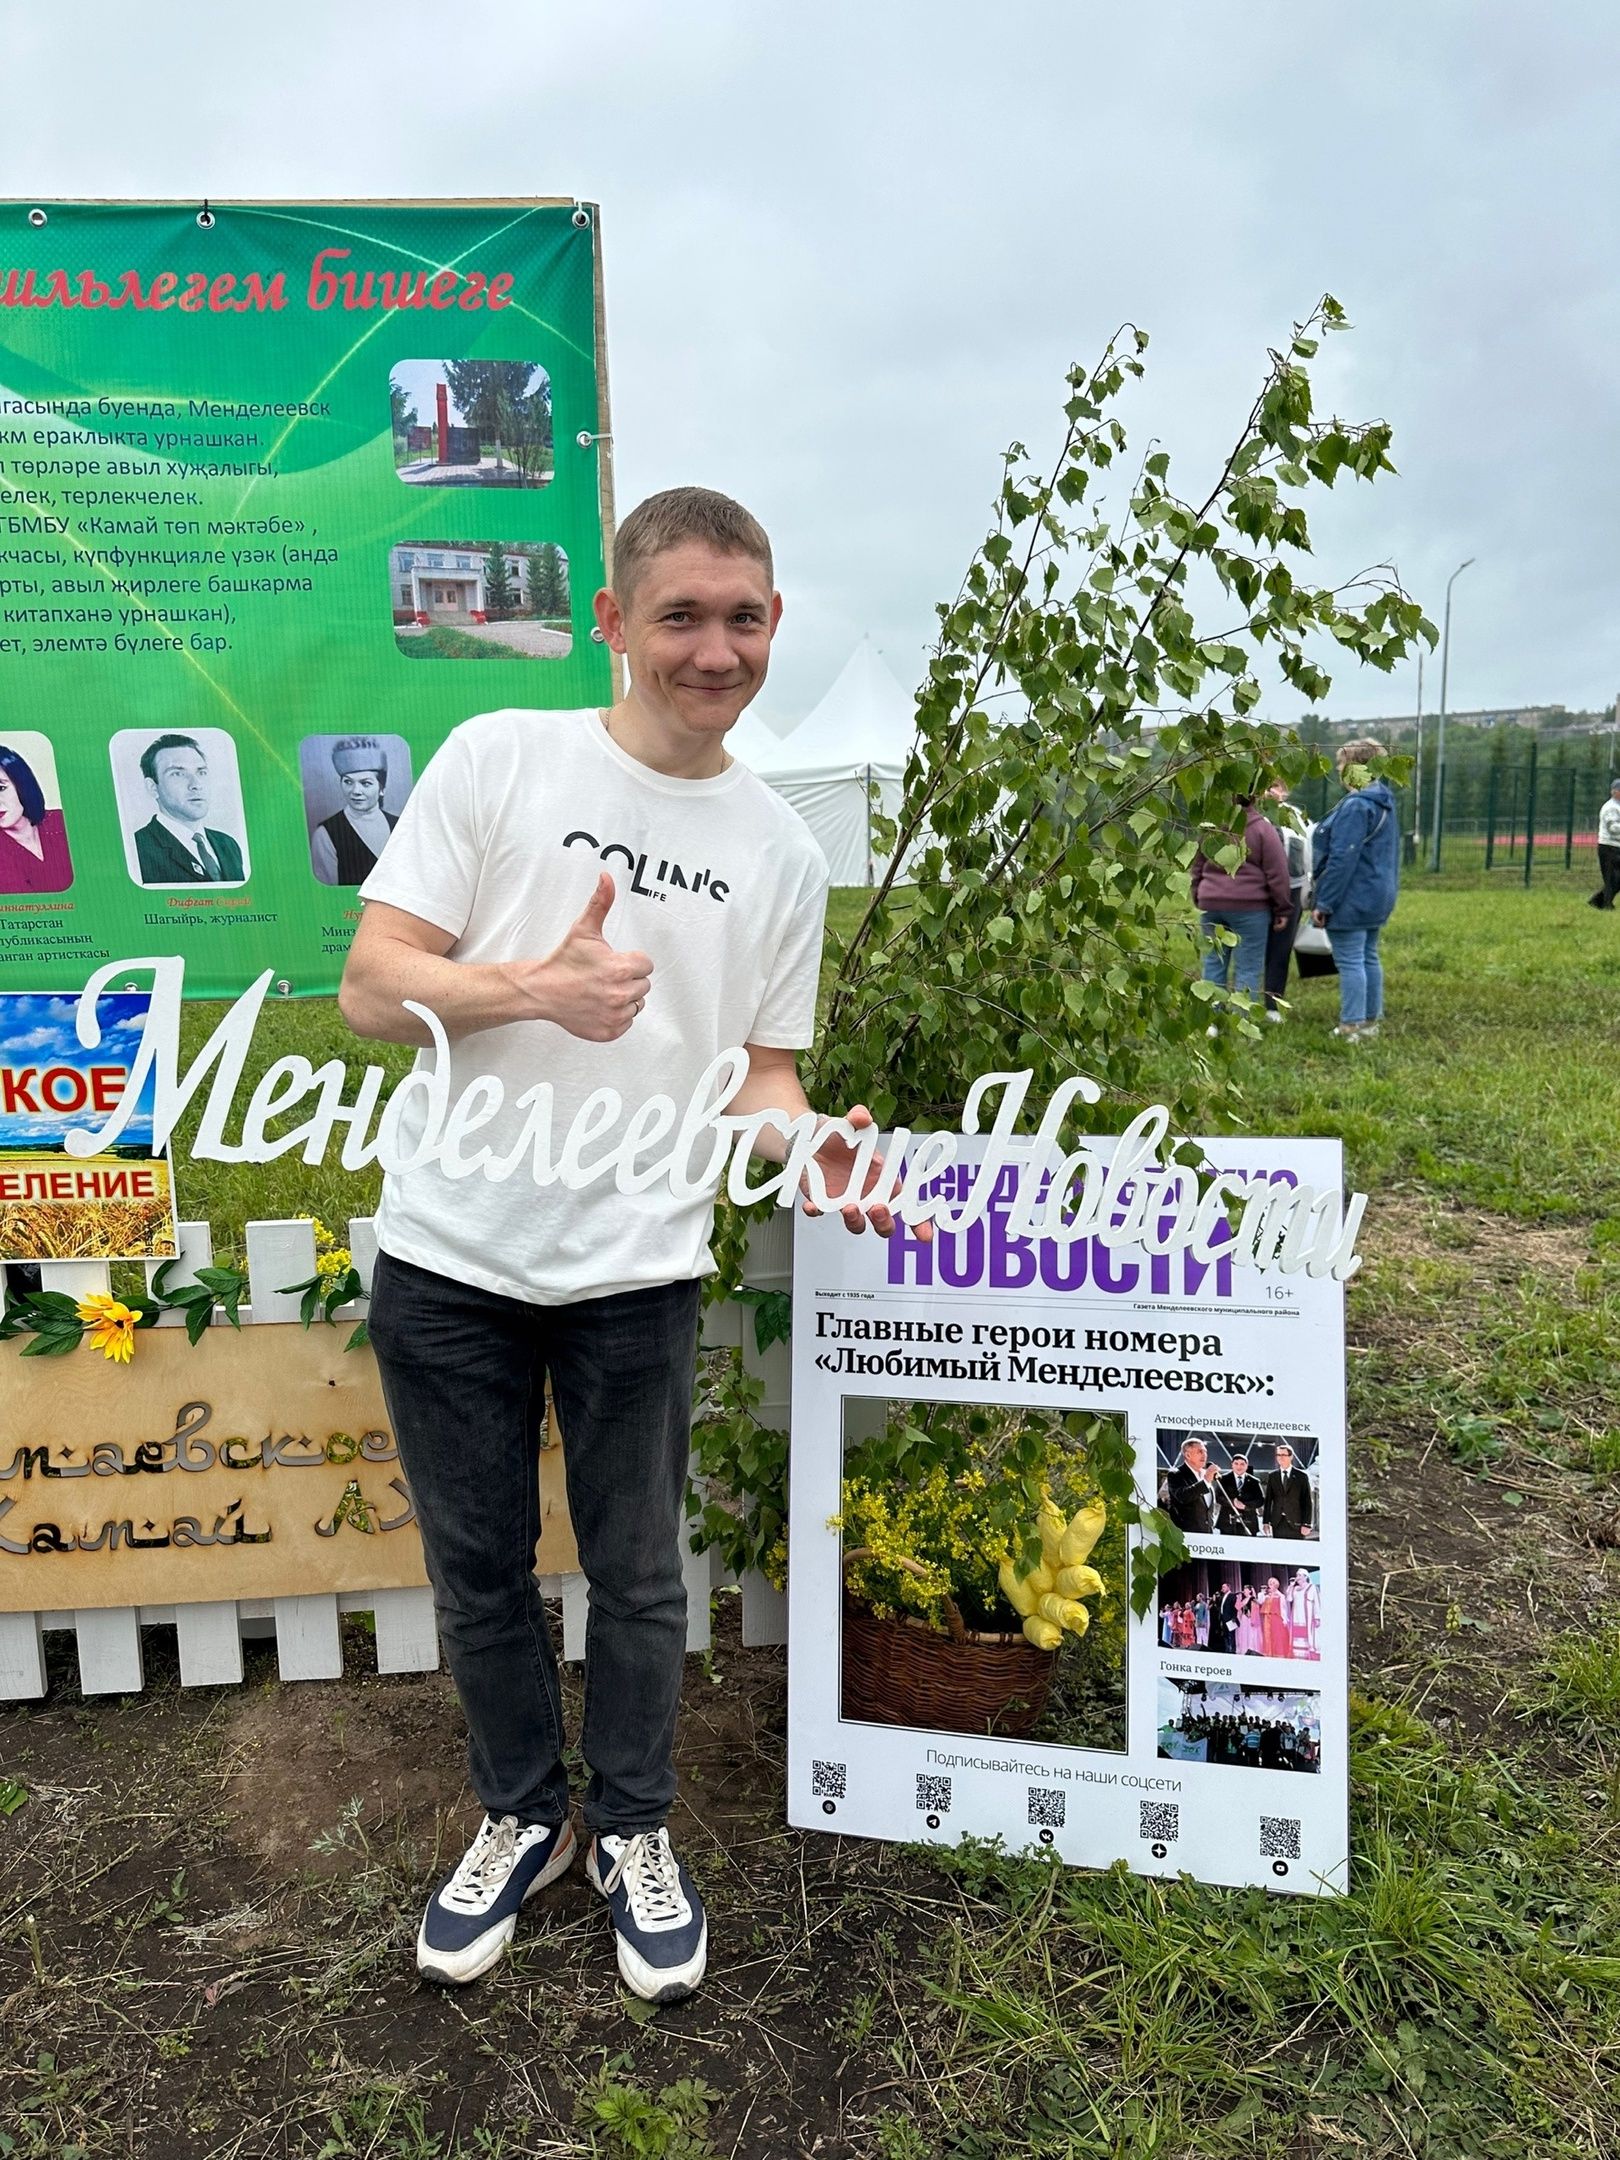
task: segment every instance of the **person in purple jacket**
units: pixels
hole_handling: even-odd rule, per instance
[[[1202,972],[1204,981],[1225,988],[1235,960],[1236,989],[1259,1001],[1269,932],[1287,922],[1292,904],[1287,854],[1278,830],[1263,814],[1255,797],[1246,799],[1245,858],[1235,871],[1224,871],[1200,850],[1192,865],[1192,894],[1206,943]],[[1235,949],[1216,936],[1226,930],[1237,939]]]

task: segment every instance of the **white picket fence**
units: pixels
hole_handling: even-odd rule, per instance
[[[394,1588],[345,1593],[131,1608],[0,1613],[0,1701],[39,1698],[47,1691],[43,1633],[63,1629],[75,1633],[81,1689],[87,1694],[138,1692],[144,1685],[142,1628],[175,1627],[182,1686],[237,1684],[243,1679],[243,1638],[273,1636],[282,1680],[335,1679],[344,1674],[341,1614],[368,1611],[374,1618],[376,1669],[381,1673],[433,1671],[440,1661],[431,1590]],[[298,1319],[299,1300],[278,1286],[308,1280],[315,1271],[314,1231],[309,1221],[250,1222],[246,1231],[249,1290],[239,1313],[243,1325]],[[785,1425],[788,1417],[789,1355],[784,1342],[756,1350],[753,1308],[729,1302],[710,1310],[704,1328],[704,1347],[741,1346],[746,1367],[764,1382],[763,1422]],[[701,1652],[710,1646],[710,1592],[734,1582],[707,1554],[693,1553],[683,1534],[684,1570],[688,1595],[687,1650]],[[791,1216],[782,1212],[756,1229],[750,1251],[747,1280],[763,1289],[787,1289],[791,1279]],[[786,1641],[785,1601],[762,1577],[751,1572],[740,1582],[743,1640],[749,1647]],[[564,1659],[582,1658],[588,1605],[584,1576],[541,1577],[541,1592],[561,1599]],[[106,1263],[56,1262],[42,1265],[43,1286],[79,1297],[110,1288]],[[177,1288],[213,1259],[208,1225],[184,1222],[180,1227],[180,1263],[169,1280]],[[374,1223],[367,1217],[350,1222],[349,1245],[357,1272],[368,1290],[377,1247]],[[183,1325],[180,1314],[164,1314],[158,1325]],[[358,1319],[363,1309],[356,1304],[338,1318]]]

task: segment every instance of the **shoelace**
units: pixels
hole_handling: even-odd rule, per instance
[[[665,1830],[638,1834],[628,1839],[605,1879],[603,1888],[610,1893],[623,1879],[636,1925],[654,1928],[682,1923],[690,1918],[690,1910],[680,1886],[677,1864]]]
[[[444,1902],[475,1910],[489,1900],[502,1887],[514,1864],[519,1825],[516,1816],[507,1815],[496,1824],[488,1817],[443,1894]]]

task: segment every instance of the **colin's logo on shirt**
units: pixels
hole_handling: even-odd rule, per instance
[[[723,904],[729,893],[729,882],[716,877],[710,869],[687,870],[677,863],[659,859],[651,883],[647,882],[649,857],[646,849],[637,853],[623,843],[600,843],[594,835],[583,829],[575,829],[564,838],[563,846],[568,849],[579,843],[591,848],[604,863],[617,859],[622,860],[631,872],[631,889],[635,894],[666,900],[668,888],[705,894]]]

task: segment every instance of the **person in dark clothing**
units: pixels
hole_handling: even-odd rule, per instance
[[[1296,1466],[1293,1451],[1285,1445],[1276,1450],[1276,1469],[1265,1479],[1264,1522],[1273,1537],[1291,1539],[1311,1538],[1315,1535],[1313,1497],[1309,1478],[1304,1470]]]
[[[1273,927],[1286,918],[1290,904],[1288,863],[1281,836],[1254,799],[1246,803],[1245,858],[1235,871],[1224,871],[1200,850],[1192,864],[1191,888],[1206,946],[1202,970],[1203,981],[1225,988],[1233,968],[1238,992],[1260,999],[1268,935]],[[1238,939],[1235,951],[1216,935],[1224,930]]]
[[[1313,921],[1326,928],[1340,979],[1341,1013],[1336,1035],[1351,1042],[1376,1036],[1382,1018],[1384,981],[1378,939],[1395,906],[1399,879],[1400,839],[1394,794],[1386,780],[1375,775],[1372,766],[1386,755],[1383,745],[1371,739],[1358,739],[1339,748],[1337,762],[1347,793],[1315,830]]]
[[[1264,982],[1267,1019],[1277,1023],[1282,1019],[1279,1001],[1286,999],[1291,958],[1309,881],[1311,852],[1309,824],[1289,801],[1286,783],[1277,782],[1267,790],[1267,802],[1276,805],[1272,815],[1284,847],[1289,869],[1290,905],[1285,919],[1273,918],[1266,946]]]
[[[1598,820],[1597,855],[1601,879],[1600,890],[1591,897],[1589,905],[1600,910],[1612,910],[1620,890],[1620,777],[1612,781],[1609,798],[1601,807]]]
[[[1236,1654],[1237,1622],[1236,1598],[1231,1583],[1223,1581],[1217,1608],[1218,1622],[1218,1641],[1215,1646],[1228,1655]]]
[[[1178,1463],[1166,1473],[1159,1488],[1159,1505],[1165,1509],[1179,1528],[1190,1534],[1209,1535],[1215,1533],[1217,1513],[1215,1493],[1205,1479],[1207,1450],[1202,1442],[1189,1439],[1183,1445]]]
[[[1229,1536],[1257,1536],[1263,1517],[1264,1493],[1258,1478],[1250,1475],[1247,1456],[1234,1454],[1230,1470],[1217,1481],[1220,1533]]]

